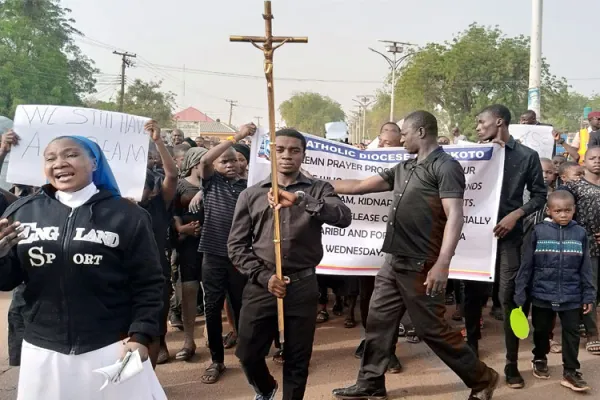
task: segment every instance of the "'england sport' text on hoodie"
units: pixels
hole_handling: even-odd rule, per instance
[[[0,290],[10,291],[23,282],[27,283],[24,298],[27,304],[24,340],[34,345],[64,354],[82,354],[104,347],[130,335],[133,340],[146,345],[159,334],[159,316],[161,312],[164,280],[149,213],[127,200],[116,196],[107,191],[100,191],[83,205],[73,210],[55,199],[53,189],[46,185],[40,193],[17,201],[6,210],[4,217],[23,224],[25,238],[5,257],[0,259]]]

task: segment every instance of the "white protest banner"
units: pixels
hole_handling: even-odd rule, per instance
[[[512,136],[521,143],[537,152],[541,158],[552,158],[555,144],[554,138],[552,133],[553,131],[553,126],[538,125],[510,124],[509,127],[509,131]]]
[[[144,130],[144,124],[150,119],[142,117],[113,112],[84,108],[42,105],[22,105],[17,107],[14,122],[14,129],[21,139],[20,144],[12,149],[7,174],[7,181],[12,183],[36,186],[41,186],[46,183],[43,167],[43,152],[47,145],[56,137],[74,135],[86,137],[100,145],[110,165],[123,197],[128,197],[140,200],[142,195],[146,176],[149,136]]]
[[[504,152],[498,145],[484,144],[467,146],[445,146],[444,150],[460,162],[464,169],[467,185],[464,202],[464,227],[459,244],[451,265],[451,278],[492,282],[494,278],[497,241],[493,234],[493,228],[496,224],[503,176]],[[323,234],[324,257],[317,271],[322,274],[343,275],[375,275],[385,260],[381,249],[386,231],[389,209],[392,202],[392,192],[359,196],[341,196],[342,200],[352,209],[353,224],[345,230],[324,225]],[[412,157],[403,149],[382,149],[362,151],[351,146],[305,134],[307,141],[307,150],[303,168],[316,178],[326,180],[349,179],[365,179]],[[249,185],[255,184],[270,174],[268,143],[269,139],[264,131],[259,131],[252,145],[249,175]],[[410,207],[404,211],[410,213]]]

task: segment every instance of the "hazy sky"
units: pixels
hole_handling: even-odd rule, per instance
[[[63,0],[62,4],[72,9],[77,26],[87,37],[77,41],[85,53],[96,61],[98,68],[106,75],[99,78],[99,97],[106,99],[116,94],[120,60],[112,51],[112,46],[138,54],[137,65],[126,72],[129,78],[164,79],[163,87],[176,93],[178,110],[191,105],[213,117],[227,121],[230,106],[224,99],[238,100],[239,107],[234,108],[233,123],[240,124],[260,116],[264,125],[267,116],[265,81],[260,79],[210,75],[197,70],[262,76],[262,53],[246,43],[229,43],[229,34],[263,35],[262,0]],[[353,99],[356,95],[374,94],[390,69],[382,58],[368,50],[369,46],[384,50],[378,39],[400,40],[421,45],[430,42],[444,42],[473,22],[488,25],[498,25],[507,35],[530,34],[531,4],[530,0],[419,0],[362,0],[273,0],[274,35],[309,36],[309,44],[287,44],[275,53],[276,105],[290,97],[293,92],[311,90],[327,95],[342,104],[346,113],[354,109]],[[544,3],[543,55],[548,61],[554,74],[566,77],[575,90],[588,94],[600,92],[600,53],[592,49],[599,30],[595,23],[586,16],[600,15],[600,0],[561,1],[551,0]],[[277,81],[277,77],[345,81],[349,82]],[[170,65],[175,69],[164,69],[155,65]],[[186,69],[184,94],[184,64]]]

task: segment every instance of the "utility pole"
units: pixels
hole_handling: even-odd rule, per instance
[[[352,123],[352,144],[356,144],[359,143],[360,131],[362,125],[361,124],[361,115],[362,115],[360,106],[358,106],[358,111],[352,111],[353,120]]]
[[[383,40],[379,40],[379,42],[387,43],[386,51],[393,54],[393,59],[380,52],[372,48],[368,48],[372,51],[382,56],[388,63],[392,72],[390,112],[389,122],[394,122],[395,87],[396,85],[396,72],[401,63],[413,54],[412,47],[416,46],[414,44],[396,41]],[[398,54],[404,54],[398,59]],[[409,49],[405,48],[409,47]]]
[[[369,95],[361,95],[356,97],[358,98],[352,100],[358,103],[361,108],[362,112],[362,128],[361,141],[364,141],[366,137],[366,111],[369,105],[371,105],[374,101],[374,100],[373,96]]]
[[[229,119],[229,123],[227,123],[231,126],[232,121],[233,107],[237,106],[237,104],[238,102],[234,100],[228,100],[230,99],[226,100],[230,105]]]
[[[259,116],[255,116],[255,117],[257,121],[257,127],[260,127],[261,126],[260,121],[260,120],[263,118]]]
[[[542,30],[543,0],[532,0],[532,20],[531,35],[529,83],[528,98],[528,109],[535,111],[538,121],[541,120],[541,94],[540,90],[541,82],[542,52]]]
[[[120,101],[119,108],[120,112],[124,112],[124,106],[125,84],[125,72],[127,67],[131,67],[134,65],[130,58],[136,58],[136,54],[129,53],[127,52],[123,52],[113,51],[113,54],[122,56],[122,63],[121,84]]]

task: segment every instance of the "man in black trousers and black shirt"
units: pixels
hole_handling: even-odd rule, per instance
[[[517,367],[519,344],[519,340],[514,334],[510,325],[510,313],[514,309],[515,279],[521,264],[521,247],[523,239],[523,224],[524,218],[543,208],[546,202],[547,190],[544,182],[542,166],[538,153],[516,141],[510,134],[508,128],[511,121],[511,114],[507,107],[500,105],[487,106],[477,117],[477,133],[482,142],[497,142],[505,148],[504,172],[498,216],[498,223],[493,229],[495,236],[499,238],[496,261],[496,279],[499,284],[499,298],[503,309],[506,352],[505,378],[508,386],[516,389],[524,387],[524,381]],[[481,337],[480,330],[480,322],[483,304],[489,295],[490,284],[472,281],[465,281],[465,322],[468,343],[478,354],[478,341]],[[530,200],[524,204],[524,191],[526,187],[530,194]]]
[[[248,380],[257,394],[255,398],[261,400],[275,399],[277,384],[267,368],[265,360],[277,329],[277,298],[284,298],[285,315],[285,362],[283,368],[283,400],[302,400],[304,396],[313,344],[319,293],[315,269],[323,257],[322,236],[321,230],[323,223],[345,229],[352,221],[350,210],[335,193],[330,183],[305,176],[300,171],[306,148],[306,139],[297,130],[286,129],[276,132],[276,161],[278,166],[279,204],[273,204],[271,176],[241,193],[238,201],[228,242],[229,255],[232,261],[248,279],[244,294],[239,326],[238,346],[236,351]],[[278,279],[275,272],[273,207],[280,209],[281,249],[284,281]]]
[[[418,156],[364,180],[345,180],[332,182],[337,193],[362,194],[393,191],[394,197],[382,251],[387,253],[386,261],[377,275],[367,321],[365,349],[356,385],[332,391],[337,399],[359,399],[386,400],[385,377],[392,343],[397,332],[397,321],[403,303],[407,309],[418,335],[463,381],[472,391],[469,399],[490,400],[498,382],[498,374],[478,360],[474,352],[464,342],[460,332],[453,330],[445,319],[445,293],[450,263],[459,240],[463,224],[463,198],[465,187],[465,176],[461,165],[437,145],[438,130],[436,117],[425,111],[416,111],[405,118],[401,132],[405,139],[405,150]]]

